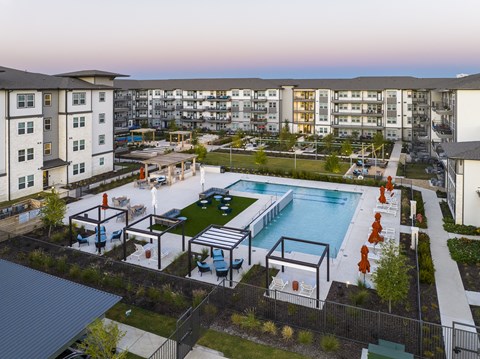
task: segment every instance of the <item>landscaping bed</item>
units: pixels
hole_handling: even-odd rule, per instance
[[[480,240],[474,240],[466,238],[452,238],[447,241],[447,243],[452,259],[456,261],[458,266],[459,270],[465,290],[480,292]]]
[[[246,284],[266,288],[266,267],[259,264],[254,264],[248,272],[242,272],[242,278],[240,282]],[[270,268],[269,273],[270,277],[274,277],[278,274],[279,270],[275,268]],[[269,277],[269,282],[271,280]]]
[[[427,217],[425,216],[425,212],[423,199],[421,191],[413,190],[413,197],[411,188],[400,186],[401,192],[401,224],[404,225],[411,226],[412,222],[410,218],[410,200],[416,200],[416,209],[417,217],[415,223],[416,226],[424,229],[428,227]]]
[[[480,327],[480,306],[475,306],[471,305],[470,307],[474,321],[475,325],[479,327]]]

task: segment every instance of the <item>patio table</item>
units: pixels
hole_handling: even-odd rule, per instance
[[[229,202],[233,199],[230,197],[225,197],[224,196],[223,201],[227,207],[228,206],[231,204]]]
[[[202,205],[202,209],[206,209],[207,208],[206,205],[208,202],[208,200],[201,200],[200,202]]]
[[[216,261],[215,260],[214,265],[216,269],[224,268],[228,268],[228,266],[226,262],[224,261]]]
[[[227,215],[226,211],[230,208],[226,206],[222,206],[222,207],[219,208],[223,211],[222,215],[225,216]]]
[[[221,195],[215,195],[214,198],[216,201],[220,201],[221,200],[223,196]]]

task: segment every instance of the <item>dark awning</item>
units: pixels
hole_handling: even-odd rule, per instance
[[[67,164],[69,163],[61,159],[57,158],[52,160],[44,161],[43,166],[39,169],[44,170],[46,170],[59,167],[65,166],[69,165]]]

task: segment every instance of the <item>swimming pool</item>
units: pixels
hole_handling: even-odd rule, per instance
[[[241,180],[227,187],[231,190],[270,195],[280,197],[289,190],[293,190],[294,196],[293,201],[284,208],[274,220],[254,237],[252,245],[261,248],[270,249],[281,236],[297,238],[330,244],[330,257],[335,258],[340,248],[353,216],[361,194],[352,192],[336,191],[286,185]],[[324,247],[295,242],[287,241],[285,250],[316,254],[320,254]]]

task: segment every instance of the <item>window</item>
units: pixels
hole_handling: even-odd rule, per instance
[[[251,96],[251,90],[243,90],[243,91],[244,96],[248,96],[247,97]]]
[[[74,164],[73,167],[73,175],[77,175],[85,172],[85,163],[81,163],[79,164]]]
[[[51,106],[52,98],[52,94],[48,93],[45,93],[43,97],[43,104],[45,107],[49,107]]]
[[[397,109],[397,105],[395,104],[387,104],[387,111],[396,111]]]
[[[387,91],[387,98],[396,98],[397,96],[397,95],[396,91]]]
[[[33,160],[34,158],[34,148],[31,148],[27,149],[27,160]]]
[[[73,141],[73,151],[80,151],[85,149],[85,140],[75,140],[77,141]]]
[[[277,95],[277,91],[275,90],[269,90],[268,92],[268,96],[273,97],[275,97]]]
[[[246,108],[250,108],[251,106],[251,102],[244,102],[243,107]]]
[[[232,114],[232,118],[236,118],[235,119],[239,118],[239,113],[237,112],[233,112]]]
[[[377,94],[378,93],[369,91],[367,94],[367,97],[370,98],[377,98]]]
[[[105,122],[105,113],[99,113],[99,124],[104,124]]]
[[[342,91],[337,94],[339,94],[339,98],[347,98],[348,96],[348,92],[344,91]]]
[[[319,109],[328,109],[328,103],[319,103]]]
[[[232,97],[238,97],[240,95],[240,91],[238,90],[232,90]]]
[[[49,143],[44,143],[44,155],[49,156],[47,155],[51,155],[52,146],[51,142],[47,142]]]
[[[361,95],[360,91],[352,91],[351,96],[353,98],[360,98],[361,96]]]
[[[387,117],[387,124],[396,124],[397,122],[397,118],[395,117]]]
[[[99,102],[105,102],[106,97],[106,93],[104,92],[99,92]]]
[[[74,92],[72,96],[73,96],[73,105],[85,105],[86,101],[86,93],[84,92]]]
[[[176,90],[176,96],[182,96],[182,90]]]
[[[328,97],[328,90],[320,90],[319,93],[319,97]]]
[[[74,117],[73,120],[73,127],[76,128],[81,127],[85,127],[85,117],[81,116],[83,117]]]
[[[18,125],[18,134],[21,135],[26,134],[24,133],[30,134],[34,132],[34,123],[33,121],[29,121],[27,122],[19,122]]]
[[[352,117],[351,122],[354,123],[360,123],[360,118],[358,117]]]
[[[102,166],[105,164],[105,158],[104,157],[100,157],[99,160],[99,165]]]
[[[33,187],[34,185],[34,175],[29,175],[27,176],[19,177],[18,182],[18,189],[24,189],[27,187]]]
[[[154,92],[155,96],[160,96],[161,95],[161,91],[159,90],[155,90]]]
[[[33,108],[35,105],[35,95],[33,94],[18,94],[17,97],[17,108]]]
[[[25,122],[21,122],[19,123],[18,124],[18,135],[22,135],[26,133],[25,130]]]
[[[352,104],[351,107],[352,110],[357,110],[357,111],[361,110],[361,105],[359,104]]]
[[[18,162],[24,162],[25,160],[25,152],[27,152],[23,149],[18,151]]]
[[[98,140],[98,144],[100,145],[104,145],[105,143],[105,135],[103,134],[101,135],[99,135]]]
[[[269,108],[276,108],[276,105],[278,105],[274,102],[269,102]]]
[[[44,118],[44,130],[46,131],[50,131],[51,129],[51,120],[53,119],[49,118]]]
[[[324,115],[323,116],[319,116],[319,121],[324,122],[328,121],[328,116]]]

